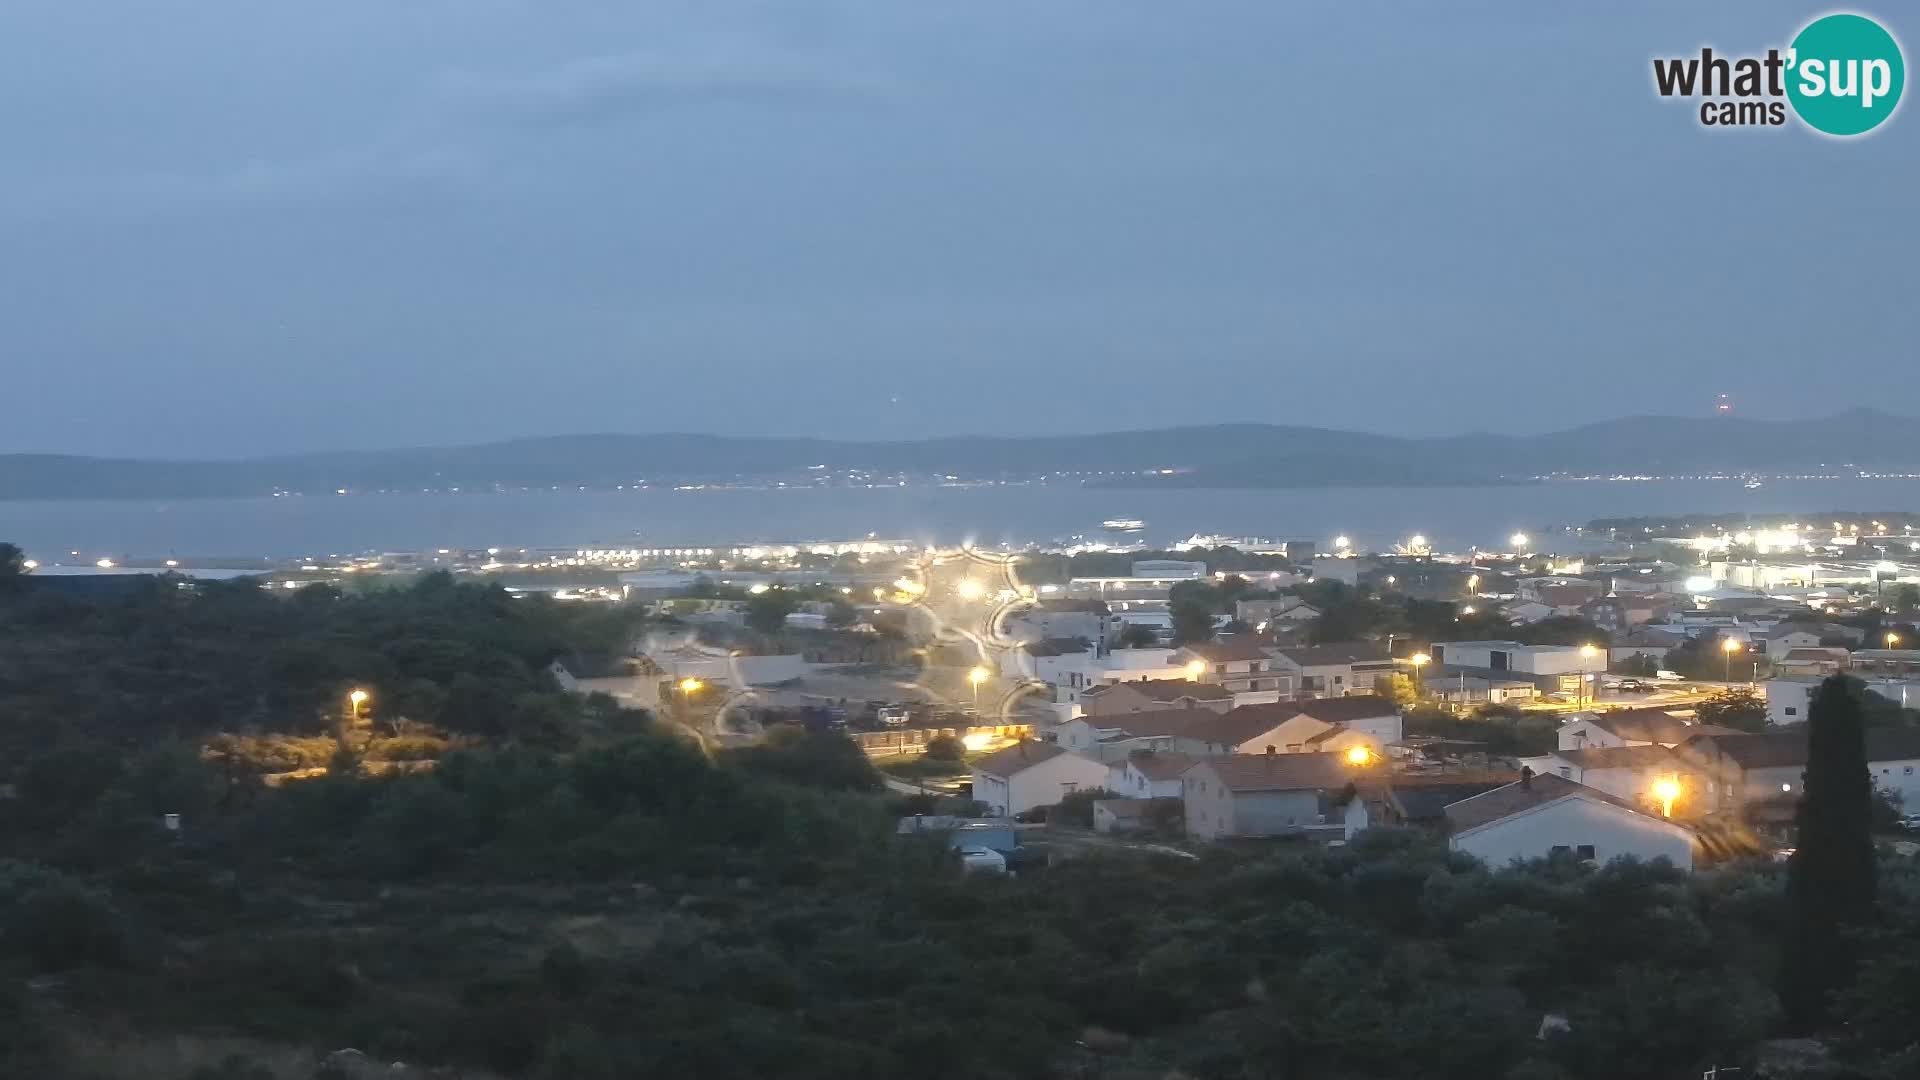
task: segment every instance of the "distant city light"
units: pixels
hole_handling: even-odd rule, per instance
[[[38,568],[40,564],[37,561],[30,559],[23,561],[23,568],[28,571],[32,571]]]
[[[115,564],[109,559],[103,558],[96,561],[96,567],[103,569],[108,569],[113,568]]]
[[[1515,552],[1520,553],[1524,552],[1529,542],[1529,538],[1525,533],[1517,532],[1510,537],[1510,542]]]
[[[771,586],[766,583],[756,583],[748,589],[749,593],[756,595],[763,594],[770,591]]]
[[[1335,548],[1343,551],[1351,547],[1351,542],[1348,536],[1342,535],[1334,537],[1333,544]]]

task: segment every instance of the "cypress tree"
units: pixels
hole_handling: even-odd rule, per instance
[[[1866,924],[1873,916],[1876,881],[1875,855],[1871,834],[1873,788],[1864,747],[1864,709],[1858,692],[1842,675],[1826,679],[1814,692],[1809,708],[1807,764],[1796,818],[1797,848],[1789,863],[1787,894],[1789,907],[1780,996],[1790,1025],[1799,1032],[1812,1032],[1827,1024],[1832,993],[1852,983],[1856,957],[1845,930]]]

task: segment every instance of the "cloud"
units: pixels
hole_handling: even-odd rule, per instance
[[[517,76],[455,72],[441,79],[441,90],[449,104],[525,118],[531,122],[597,120],[649,108],[724,102],[766,103],[783,105],[870,99],[886,95],[893,87],[884,79],[815,57],[752,46],[729,46],[677,52],[643,51],[578,58],[545,70]]]

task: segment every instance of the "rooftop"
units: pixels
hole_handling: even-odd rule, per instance
[[[1223,641],[1200,642],[1184,646],[1182,650],[1208,661],[1218,663],[1263,660],[1269,658],[1266,650],[1252,636],[1230,638]]]
[[[1236,755],[1203,759],[1188,770],[1188,776],[1199,770],[1210,770],[1227,790],[1237,793],[1322,789],[1339,790],[1358,778],[1383,774],[1382,767],[1350,765],[1342,754],[1258,754],[1254,755]]]
[[[1401,710],[1393,701],[1374,695],[1357,695],[1353,696],[1276,703],[1296,714],[1304,714],[1329,723],[1348,723],[1356,720],[1379,718],[1398,715]]]
[[[1551,752],[1550,756],[1582,769],[1643,768],[1677,768],[1684,764],[1668,747],[1650,744],[1618,747],[1599,747],[1576,750],[1557,750]]]
[[[1456,834],[1472,830],[1561,799],[1576,796],[1619,807],[1637,814],[1643,813],[1626,802],[1598,790],[1552,774],[1538,774],[1447,805],[1444,809],[1444,815],[1451,831]]]
[[[1591,713],[1583,718],[1625,740],[1650,743],[1675,744],[1701,734],[1726,733],[1732,729],[1686,721],[1659,707],[1643,707]]]
[[[1365,662],[1383,662],[1389,659],[1384,646],[1369,642],[1349,642],[1284,648],[1277,650],[1278,654],[1298,666],[1304,667],[1338,665]]]
[[[1162,751],[1137,751],[1129,756],[1126,764],[1150,780],[1159,781],[1176,779],[1203,758],[1185,753]]]
[[[1220,719],[1222,714],[1206,709],[1147,709],[1136,712],[1098,716],[1085,716],[1081,718],[1096,730],[1121,732],[1123,738],[1147,738],[1187,734],[1199,724]]]
[[[1005,778],[1009,778],[1027,769],[1067,753],[1066,749],[1054,743],[1031,740],[1022,740],[1014,745],[973,761],[972,770],[985,774]]]

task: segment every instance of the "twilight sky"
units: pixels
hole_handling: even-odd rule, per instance
[[[1306,423],[1392,432],[1541,431],[1629,413],[1704,415],[1723,390],[1750,416],[1797,417],[1863,404],[1920,415],[1914,261],[1920,234],[1920,120],[1910,102],[1875,136],[1839,143],[1798,128],[1706,131],[1689,104],[1655,98],[1649,57],[1782,46],[1824,4],[1592,4],[1081,0],[686,2],[547,0],[197,0],[189,5],[17,0],[0,8],[0,309],[0,449],[182,457],[477,441],[529,434],[682,430],[861,437],[1102,430],[1230,420]],[[1891,30],[1920,42],[1920,14],[1882,3]]]

